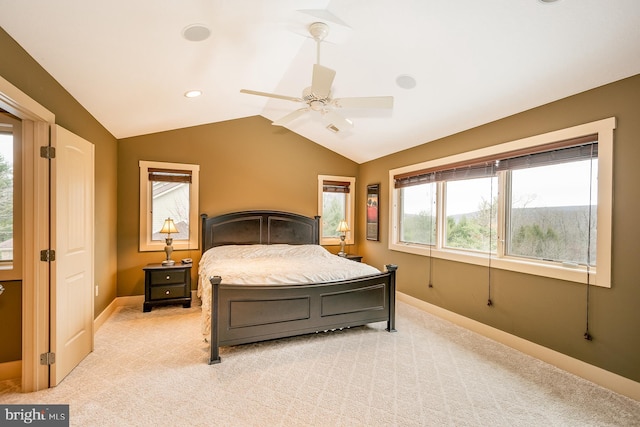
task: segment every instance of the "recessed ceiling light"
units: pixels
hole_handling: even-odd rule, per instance
[[[548,4],[554,3],[560,0],[537,0],[541,3]]]
[[[399,75],[396,79],[396,83],[400,88],[407,89],[413,89],[416,85],[417,84],[416,79],[409,75]]]
[[[194,24],[188,26],[183,29],[182,34],[186,40],[195,42],[200,41],[206,40],[210,36],[211,32],[209,28],[202,24]]]
[[[202,95],[202,91],[198,90],[190,90],[192,91],[188,91],[183,95],[188,98],[193,98],[198,97]]]

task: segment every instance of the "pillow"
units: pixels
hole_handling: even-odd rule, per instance
[[[201,260],[202,263],[212,259],[220,260],[225,259],[235,259],[240,258],[244,259],[261,258],[293,258],[322,257],[333,256],[330,252],[320,245],[297,245],[275,244],[273,245],[228,245],[215,247],[206,251]]]

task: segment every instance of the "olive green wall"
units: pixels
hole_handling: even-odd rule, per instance
[[[365,204],[364,189],[367,183],[381,183],[381,242],[366,241],[361,233],[356,236],[360,251],[372,263],[398,263],[398,290],[409,295],[639,382],[640,380],[640,282],[637,277],[638,255],[640,251],[640,186],[640,169],[637,165],[640,158],[640,75],[633,77],[561,100],[448,137],[360,165],[358,193],[358,205]],[[479,266],[434,259],[432,273],[434,288],[428,288],[429,258],[388,250],[389,170],[400,167],[614,116],[617,120],[614,144],[613,234],[612,251],[612,289],[590,287],[589,328],[594,341],[585,341],[586,285],[494,269],[491,273],[491,296],[494,306],[487,306],[489,270]],[[364,218],[358,218],[359,230],[364,226]]]
[[[272,126],[269,120],[257,116],[248,118],[123,139],[118,142],[118,296],[139,295],[144,294],[144,279],[142,269],[147,263],[156,263],[164,260],[164,252],[138,252],[139,222],[139,160],[196,164],[200,165],[199,213],[205,213],[211,216],[240,210],[267,209],[290,211],[309,216],[317,215],[317,178],[319,174],[347,176],[357,176],[358,164],[281,127]],[[200,250],[174,252],[174,260],[191,256],[197,264]],[[193,280],[195,289],[196,272],[194,267]]]
[[[99,288],[99,296],[95,298],[94,315],[99,315],[116,296],[116,236],[117,140],[107,130],[1,28],[0,29],[0,75],[40,104],[55,114],[57,124],[95,144],[95,221],[96,225],[95,240],[95,281]],[[4,341],[4,333],[0,327],[0,340],[4,345],[20,347],[20,341]],[[22,302],[18,299],[10,303],[11,307],[20,307]],[[21,295],[21,293],[12,293],[12,295]]]

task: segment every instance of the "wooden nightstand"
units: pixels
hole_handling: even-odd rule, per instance
[[[149,264],[144,268],[145,276],[145,300],[143,306],[143,312],[150,312],[153,306],[173,304],[183,304],[184,309],[191,307],[191,264],[176,264],[172,266],[164,266],[161,264]]]
[[[354,254],[347,254],[345,257],[350,260],[357,262],[362,262],[362,260],[363,256]]]

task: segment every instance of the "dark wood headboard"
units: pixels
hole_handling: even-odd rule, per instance
[[[273,244],[319,244],[319,216],[312,218],[293,213],[276,211],[256,210],[231,213],[209,218],[206,214],[201,214],[202,224],[202,253],[212,247],[226,245]]]

